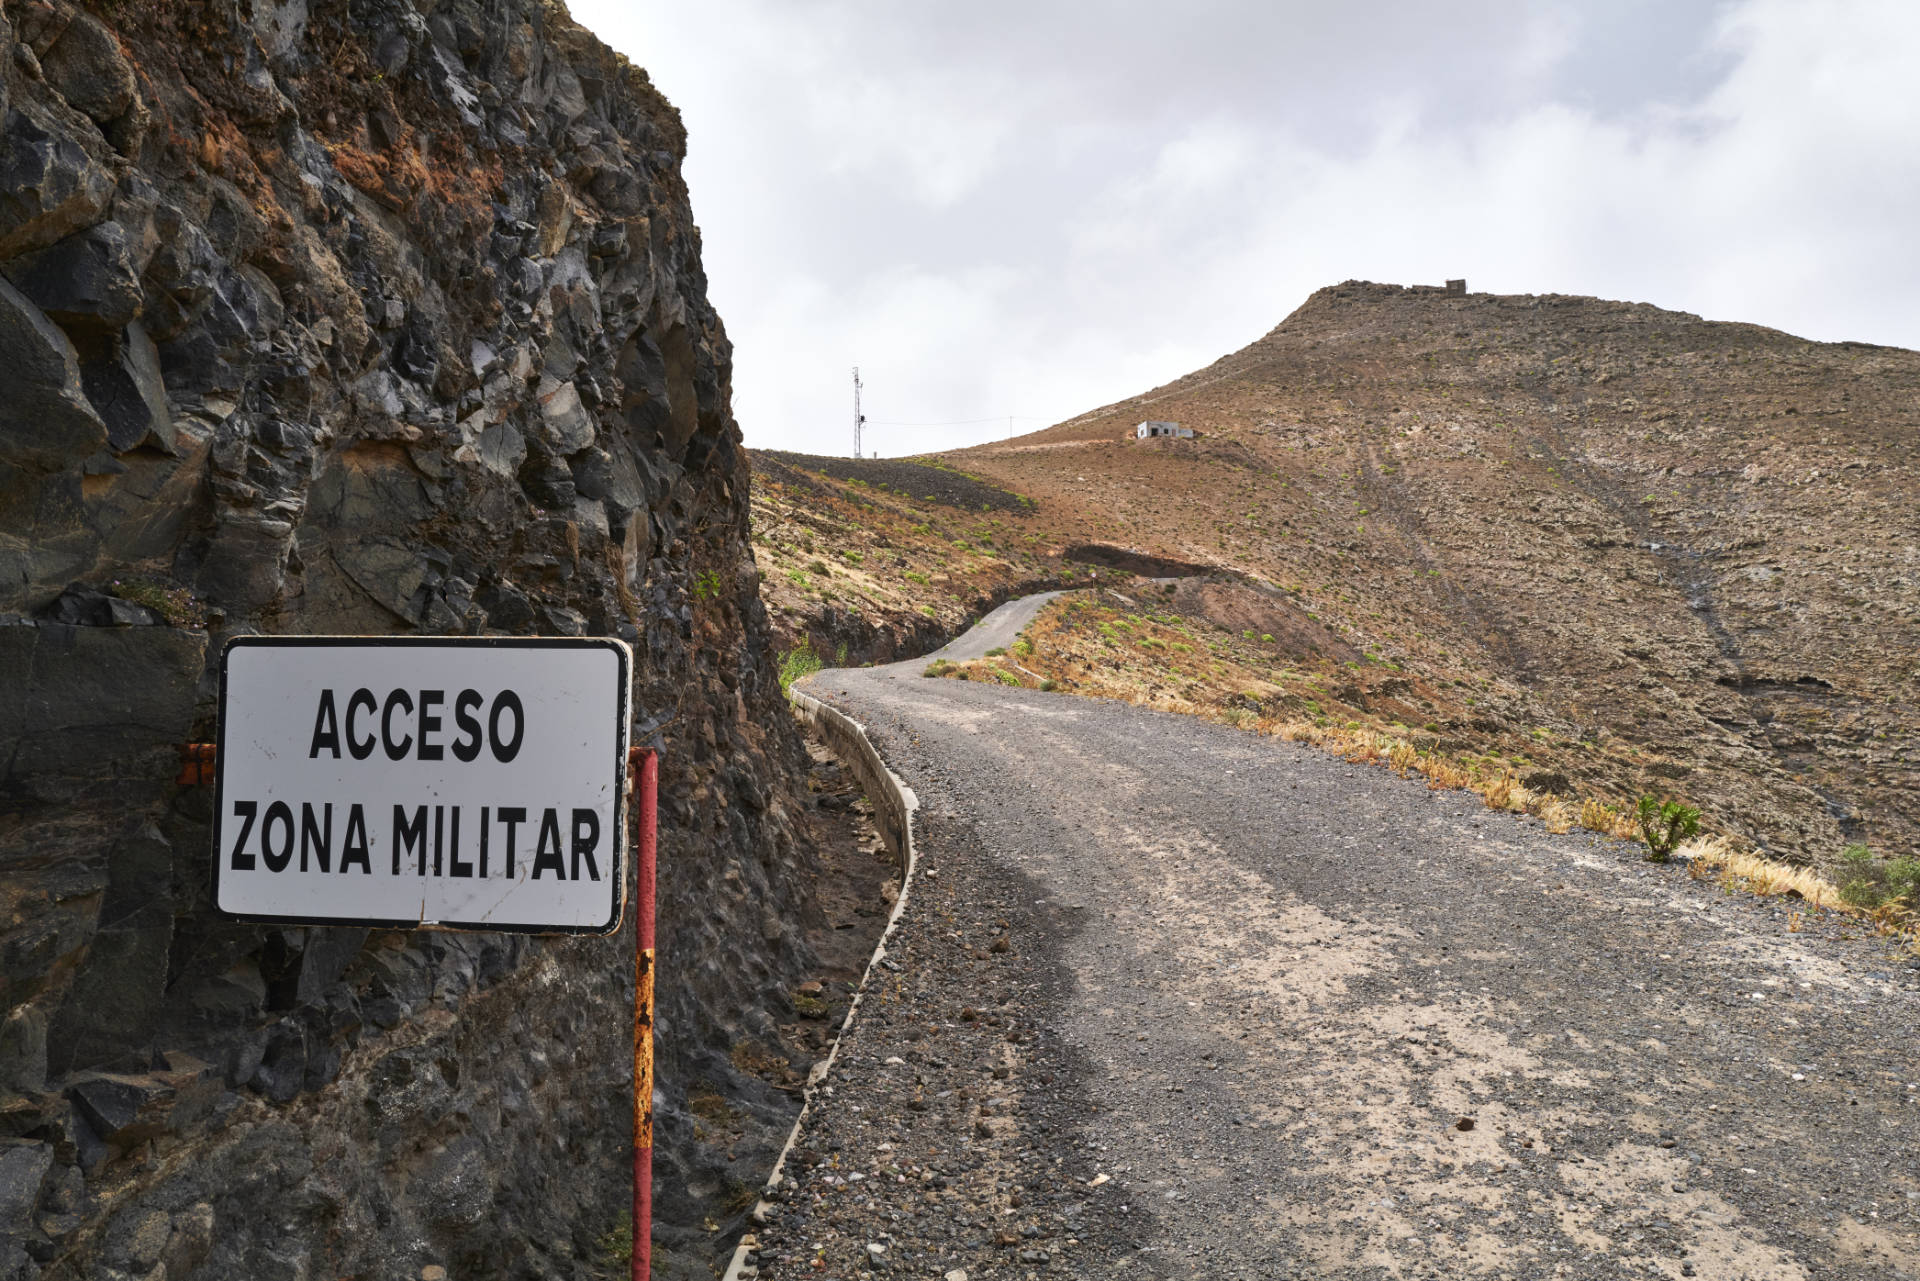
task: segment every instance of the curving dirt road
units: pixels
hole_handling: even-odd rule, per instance
[[[926,664],[938,659],[960,662],[984,657],[989,649],[1008,647],[1040,611],[1062,593],[1054,591],[1027,596],[1005,602],[990,612],[971,628],[924,659],[899,665],[904,668],[913,667],[915,663]]]
[[[858,718],[920,798],[920,868],[899,933],[795,1154],[779,1219],[760,1235],[760,1276],[1077,1277],[1279,1278],[1502,1277],[1898,1278],[1920,1276],[1920,969],[1829,920],[1791,930],[1786,905],[1737,897],[1589,835],[1550,836],[1537,821],[1486,812],[1474,795],[1446,792],[1295,745],[1112,703],[920,677],[923,661],[816,676],[810,690]]]

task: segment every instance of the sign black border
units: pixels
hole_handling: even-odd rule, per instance
[[[248,635],[230,638],[222,647],[219,666],[214,812],[212,824],[212,909],[220,919],[279,925],[505,933],[545,936],[609,936],[622,928],[628,899],[627,884],[629,810],[628,761],[632,724],[632,656],[629,644],[614,637],[280,636]],[[228,660],[234,649],[238,648],[355,647],[546,649],[603,648],[616,653],[620,671],[619,754],[615,776],[614,869],[609,879],[616,891],[611,918],[600,926],[546,926],[450,921],[423,922],[417,919],[332,918],[231,912],[220,907],[221,825],[228,755],[226,730]]]

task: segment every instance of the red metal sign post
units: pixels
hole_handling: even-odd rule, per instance
[[[653,1122],[653,1054],[655,930],[655,864],[656,860],[658,756],[651,748],[631,748],[629,759],[637,833],[634,1025],[633,1032],[633,1184],[631,1281],[649,1281],[650,1271]]]
[[[631,1278],[635,1281],[650,1281],[654,1069],[653,1056],[655,995],[655,869],[656,865],[658,756],[652,749],[636,747],[629,750],[628,769],[636,828],[635,947],[635,986],[633,1016],[632,1185],[632,1225]],[[181,769],[176,781],[185,787],[210,783],[217,756],[215,744],[197,743],[180,747]]]

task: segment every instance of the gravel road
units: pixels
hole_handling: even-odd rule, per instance
[[[1791,929],[1787,904],[1735,896],[1587,834],[1552,836],[1537,822],[1300,746],[1125,705],[920,676],[921,662],[819,674],[809,689],[859,719],[920,798],[919,873],[887,960],[804,1131],[756,1257],[761,1276],[1276,1278],[1507,1277],[1893,1278],[1919,1276],[1920,969],[1827,917]]]
[[[971,628],[926,658],[897,666],[917,670],[938,659],[960,662],[984,657],[989,649],[1007,647],[1045,606],[1063,593],[1057,591],[1031,595],[1006,602],[995,608]]]

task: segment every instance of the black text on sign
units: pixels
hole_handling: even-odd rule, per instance
[[[214,900],[223,915],[289,922],[595,933],[617,928],[624,900],[623,837],[630,665],[627,647],[615,640],[248,638],[234,640],[223,653]]]

